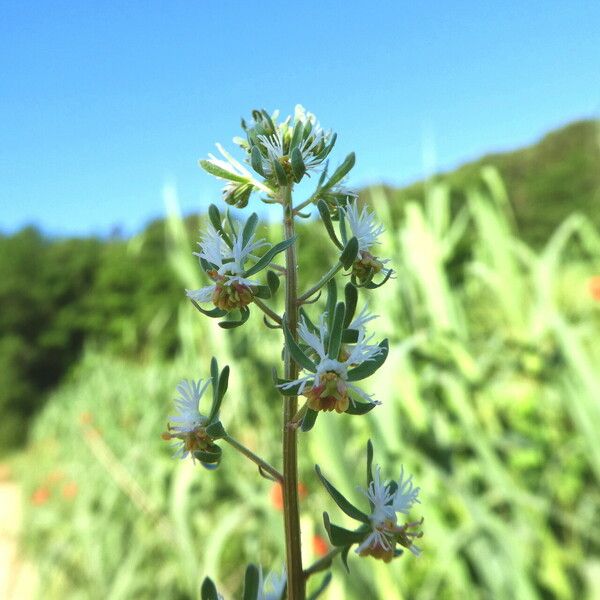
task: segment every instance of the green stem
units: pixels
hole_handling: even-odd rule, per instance
[[[317,194],[316,192],[312,195],[306,200],[300,203],[294,210],[294,214],[298,214],[302,209],[311,204],[315,202],[318,198],[318,192]],[[321,191],[320,189],[319,192]]]
[[[305,582],[302,565],[301,550],[301,539],[299,513],[297,457],[297,430],[293,427],[288,427],[288,423],[292,420],[297,411],[298,400],[297,396],[285,396],[283,415],[283,486],[284,522],[286,549],[287,590],[288,600],[305,600]],[[291,333],[296,338],[298,321],[296,244],[291,244],[286,251],[285,306],[285,319]],[[295,236],[294,215],[290,186],[281,187],[281,197],[284,210],[284,235],[286,240]],[[294,380],[298,375],[298,368],[287,347],[284,354],[285,379]]]
[[[236,440],[228,434],[221,438],[248,458],[274,479],[279,482],[283,482],[283,475],[276,469],[245,446]]]
[[[299,297],[297,301],[298,305],[303,303],[314,294],[319,291],[322,287],[328,283],[343,266],[339,261],[328,271],[321,278],[318,282],[307,291]]]
[[[314,563],[304,571],[304,576],[306,580],[312,575],[324,570],[328,569],[331,565],[333,558],[343,550],[343,547],[335,547],[326,555]]]
[[[280,316],[276,314],[276,313],[258,298],[253,299],[255,305],[259,307],[266,315],[279,325],[282,325],[282,320]]]

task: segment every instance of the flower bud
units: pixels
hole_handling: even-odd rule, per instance
[[[381,271],[384,267],[383,263],[367,251],[363,250],[359,252],[359,260],[355,261],[352,267],[352,274],[362,283],[369,281],[373,276]]]
[[[307,403],[309,408],[315,411],[324,411],[328,412],[334,410],[339,413],[343,413],[348,409],[349,403],[349,399],[345,382],[341,379],[337,373],[329,372],[322,375],[318,386],[314,386],[303,394],[307,397]]]
[[[253,301],[253,293],[249,286],[236,282],[223,283],[222,281],[218,281],[213,292],[212,300],[215,306],[228,312],[240,308],[245,307]]]

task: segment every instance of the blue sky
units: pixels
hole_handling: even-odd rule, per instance
[[[162,190],[165,184],[176,184],[183,212],[194,212],[219,199],[219,185],[197,167],[197,160],[212,151],[217,140],[230,147],[241,117],[257,106],[291,112],[297,102],[316,113],[322,125],[339,132],[337,159],[355,149],[358,161],[349,184],[358,185],[379,181],[401,184],[419,178],[431,168],[447,169],[488,151],[513,148],[533,141],[548,130],[577,118],[600,114],[600,2],[364,2],[323,0],[298,2],[130,1],[31,2],[3,0],[0,11],[0,231],[8,232],[32,222],[51,234],[106,234],[117,224],[127,232],[138,231],[147,221],[164,213]]]

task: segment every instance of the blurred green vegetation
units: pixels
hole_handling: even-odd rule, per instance
[[[513,153],[495,155],[402,191],[374,187],[360,195],[373,206],[387,230],[380,253],[391,258],[398,276],[378,291],[360,295],[381,318],[374,324],[392,345],[388,361],[368,386],[384,403],[365,418],[326,414],[300,442],[305,563],[315,558],[314,536],[326,537],[320,518],[323,509],[345,521],[314,480],[315,463],[359,504],[356,475],[368,437],[375,439],[376,460],[388,476],[397,476],[403,463],[423,489],[424,555],[416,561],[411,555],[387,565],[351,556],[351,575],[346,579],[339,564],[327,598],[532,598],[600,598],[600,443],[600,235],[600,154],[596,124],[582,121],[547,136],[538,145]],[[27,512],[23,546],[39,568],[44,598],[195,598],[203,576],[211,575],[230,598],[239,593],[245,562],[261,562],[267,570],[281,568],[283,532],[276,491],[244,459],[225,446],[223,465],[214,473],[172,458],[170,446],[160,439],[179,379],[204,377],[212,354],[233,368],[222,420],[237,438],[279,466],[280,397],[272,387],[271,368],[280,359],[281,341],[278,332],[264,329],[257,310],[243,329],[224,332],[185,302],[183,289],[201,286],[200,269],[192,253],[202,219],[173,216],[153,223],[133,239],[48,239],[31,227],[0,240],[0,452],[23,442],[32,423],[30,443],[16,465],[26,488]],[[307,287],[326,269],[331,247],[320,225],[309,221],[300,227],[300,286]],[[281,238],[278,226],[261,230],[272,242]]]
[[[341,525],[345,520],[314,479],[315,462],[358,505],[365,500],[357,490],[367,438],[375,439],[375,457],[387,475],[397,477],[402,463],[423,489],[418,514],[425,516],[422,558],[404,557],[388,565],[351,555],[348,578],[337,561],[328,599],[596,598],[600,596],[600,446],[597,439],[600,428],[600,235],[591,220],[578,213],[565,218],[535,251],[517,232],[507,194],[495,169],[483,168],[474,185],[467,184],[459,198],[447,183],[430,184],[420,202],[395,203],[384,188],[371,189],[368,199],[387,228],[379,254],[391,258],[398,275],[378,291],[360,295],[379,316],[374,328],[391,338],[388,362],[367,385],[383,404],[364,417],[330,414],[319,419],[312,433],[300,436],[301,478],[306,487],[302,504],[305,562],[314,558],[313,536],[325,536],[320,514],[327,509]],[[195,598],[203,576],[212,575],[228,598],[238,595],[246,562],[262,563],[267,569],[279,569],[283,555],[281,518],[272,484],[260,478],[251,464],[225,446],[223,465],[215,473],[171,457],[170,445],[160,440],[178,379],[206,376],[211,354],[232,366],[230,389],[222,407],[222,421],[233,435],[279,466],[281,399],[271,383],[270,367],[281,357],[281,334],[264,328],[257,310],[243,328],[226,332],[196,312],[178,293],[171,301],[176,325],[165,325],[177,333],[179,351],[172,357],[148,354],[143,361],[99,350],[89,351],[65,383],[53,395],[35,423],[32,443],[20,461],[28,499],[25,545],[41,571],[43,598]],[[167,222],[167,263],[176,289],[197,287],[200,277],[187,225],[174,215]],[[303,251],[300,272],[303,287],[327,268],[326,242],[320,224],[308,223],[302,232]],[[277,228],[263,233],[276,240]]]

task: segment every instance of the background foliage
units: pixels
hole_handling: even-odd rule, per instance
[[[596,598],[600,596],[600,447],[597,442],[600,420],[600,238],[594,212],[567,214],[568,201],[537,204],[540,228],[532,230],[516,199],[521,192],[534,198],[536,186],[508,175],[508,194],[496,169],[477,165],[466,177],[457,173],[403,193],[376,187],[363,194],[387,229],[380,254],[391,257],[398,276],[369,298],[379,332],[390,337],[391,355],[372,382],[372,390],[383,403],[363,419],[333,414],[319,419],[312,433],[300,438],[305,563],[323,553],[322,510],[340,516],[314,478],[314,463],[359,505],[364,499],[355,487],[367,438],[375,439],[376,460],[388,475],[397,477],[402,463],[422,488],[424,522],[423,557],[405,557],[388,565],[352,556],[350,577],[335,576],[327,598]],[[270,369],[281,353],[280,335],[263,328],[256,310],[243,328],[225,332],[184,303],[182,289],[200,286],[200,269],[191,253],[200,221],[172,216],[131,239],[49,240],[31,228],[0,239],[0,415],[0,435],[5,448],[22,439],[23,424],[33,422],[29,444],[16,463],[26,488],[27,508],[24,546],[39,568],[44,598],[195,598],[202,578],[209,573],[229,597],[237,597],[245,568],[235,549],[241,548],[244,559],[278,570],[283,556],[280,494],[245,459],[226,449],[218,474],[172,459],[170,446],[160,439],[178,380],[206,375],[211,355],[232,366],[230,389],[223,405],[222,420],[238,439],[277,465],[279,440],[263,434],[278,431],[281,397],[273,390]],[[327,266],[327,236],[308,221],[300,231],[302,287],[314,281]],[[563,198],[571,188],[582,209],[592,207],[599,189],[584,159],[564,169]],[[536,169],[524,169],[522,177],[552,180],[553,163],[536,163],[536,148],[525,150]],[[585,143],[557,145],[567,166]],[[278,226],[261,232],[273,240],[281,238]],[[564,130],[570,135],[585,124]]]

